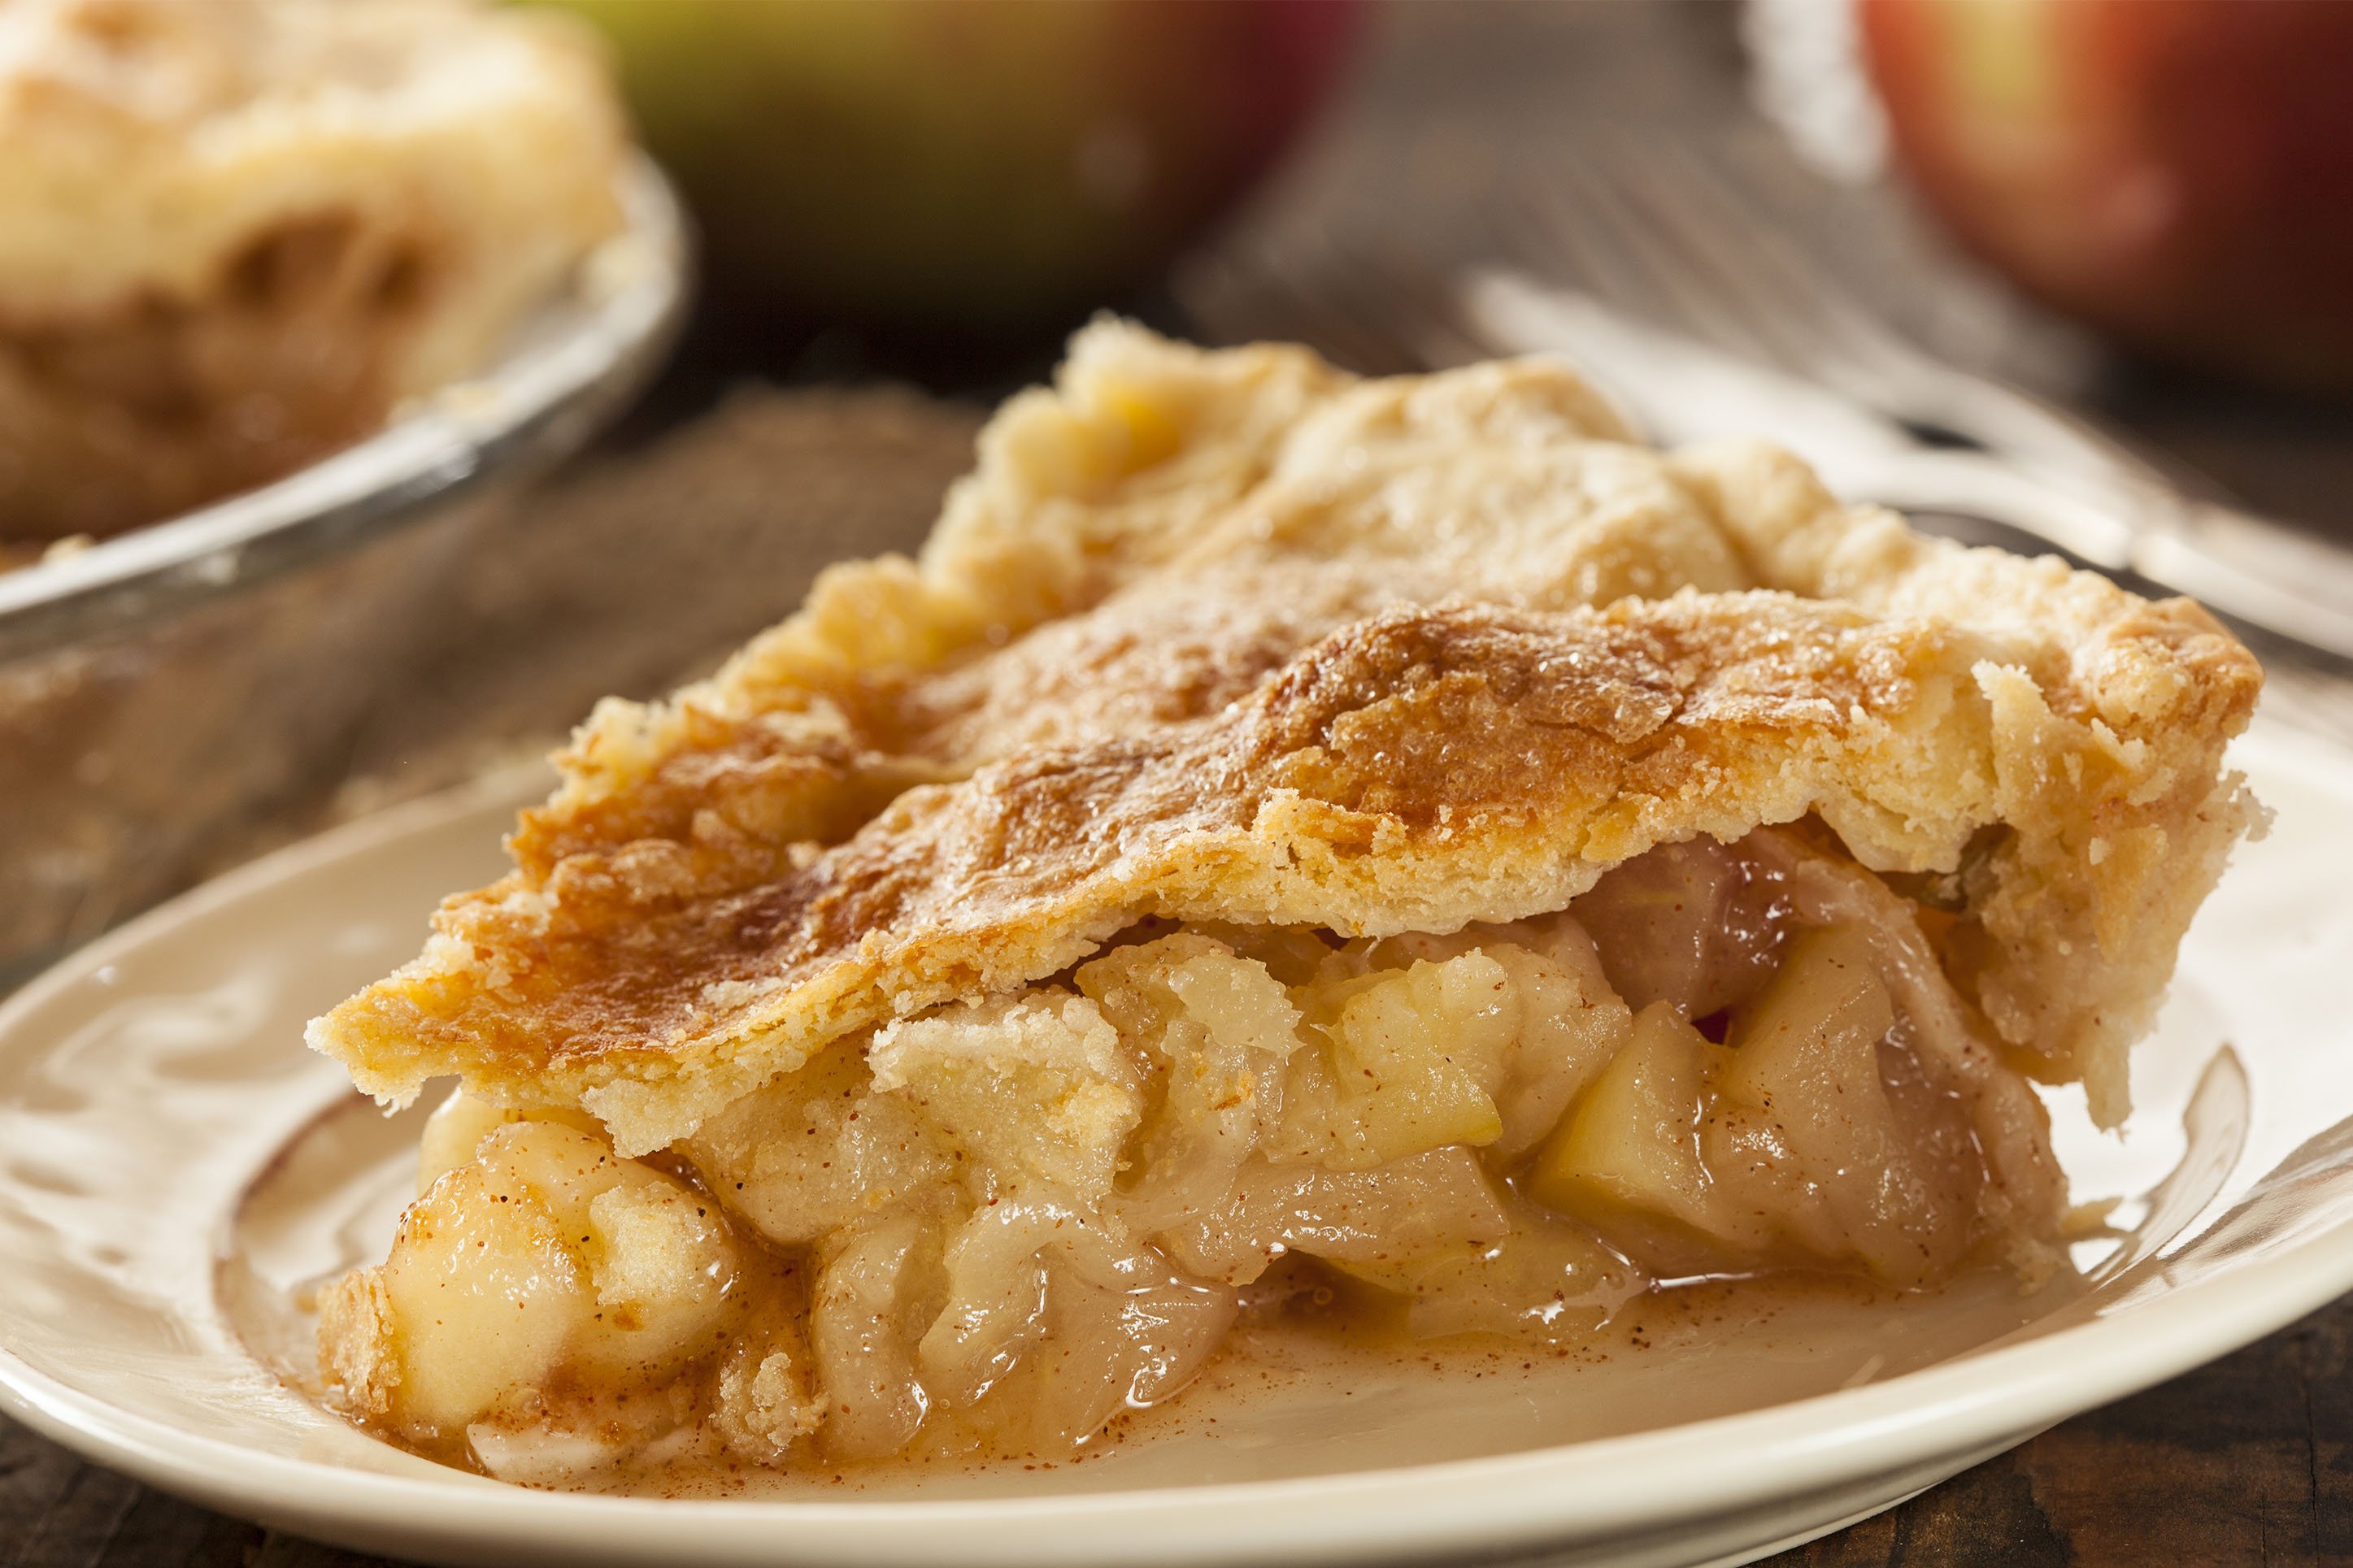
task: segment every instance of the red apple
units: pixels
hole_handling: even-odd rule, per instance
[[[2156,355],[2279,384],[2317,388],[2353,387],[2353,5],[2341,0],[1860,0],[1869,65],[1889,111],[1897,154],[1926,199],[1964,243],[2042,300]]]
[[[1008,326],[1113,296],[1148,275],[1269,167],[1335,79],[1357,22],[1354,0],[562,0],[610,35],[643,136],[689,196],[719,279],[808,313],[899,325]]]

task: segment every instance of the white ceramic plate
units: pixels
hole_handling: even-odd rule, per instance
[[[2120,1196],[2125,1237],[2079,1247],[2083,1279],[2030,1298],[1993,1284],[1896,1311],[1824,1309],[1722,1339],[1689,1339],[1644,1355],[1478,1380],[1417,1374],[1290,1387],[1075,1468],[689,1502],[528,1491],[435,1466],[359,1435],[287,1386],[271,1364],[301,1365],[301,1282],[383,1251],[414,1123],[355,1111],[337,1069],[301,1048],[303,1020],[414,952],[433,900],[499,869],[498,833],[541,780],[512,778],[374,818],[243,869],[85,949],[0,1009],[0,1405],[86,1455],[205,1504],[349,1546],[459,1563],[983,1563],[1378,1561],[1449,1555],[1662,1564],[1741,1561],[1861,1519],[2067,1417],[2243,1345],[2353,1286],[2353,1045],[2342,993],[2353,937],[2353,756],[2261,726],[2238,753],[2278,821],[2268,839],[2247,847],[2193,931],[2163,1025],[2136,1061],[2138,1113],[2122,1141],[2094,1135],[2064,1096],[2053,1103],[2078,1197]]]

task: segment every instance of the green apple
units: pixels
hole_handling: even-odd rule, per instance
[[[714,277],[726,289],[804,314],[889,325],[1005,329],[1107,298],[1147,277],[1269,166],[1334,80],[1356,27],[1355,0],[554,0],[596,22],[615,43],[625,89],[647,143],[678,180],[698,218]]]

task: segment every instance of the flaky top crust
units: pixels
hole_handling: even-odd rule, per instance
[[[664,705],[604,704],[562,757],[565,785],[519,826],[508,879],[445,903],[424,956],[312,1024],[311,1037],[372,1093],[397,1097],[452,1071],[494,1099],[587,1105],[629,1152],[659,1148],[831,1039],[937,1005],[1047,977],[1144,916],[1311,923],[1354,934],[1435,930],[1556,910],[1618,863],[1656,844],[1814,816],[1880,872],[1937,875],[1958,911],[1944,946],[1957,982],[2044,1077],[2083,1079],[2105,1120],[2125,1110],[2124,1047],[2146,1027],[2184,928],[2252,810],[2220,753],[2253,710],[2260,672],[2241,645],[2187,601],[2151,604],[2063,565],[1925,540],[1887,512],[1841,507],[1788,454],[1746,445],[1662,456],[1637,446],[1575,375],[1546,361],[1360,383],[1292,348],[1205,353],[1108,321],[1082,333],[1054,390],[1024,395],[999,415],[922,558],[836,568],[797,615]]]

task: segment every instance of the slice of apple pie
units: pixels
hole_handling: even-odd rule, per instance
[[[2081,1083],[2104,1122],[2126,1110],[2126,1047],[2147,1026],[2189,919],[2257,809],[2221,761],[2261,681],[2248,652],[2192,604],[2147,602],[2059,563],[1958,548],[1832,500],[1796,459],[1755,445],[1662,454],[1637,445],[1586,384],[1547,362],[1359,381],[1290,347],[1207,353],[1106,321],[1081,335],[1056,385],[1008,405],[922,555],[833,568],[799,613],[665,704],[603,704],[562,756],[563,787],[519,826],[510,876],[444,904],[422,957],[316,1022],[311,1038],[380,1098],[461,1079],[426,1132],[422,1186],[384,1264],[345,1276],[322,1301],[322,1367],[349,1411],[414,1447],[519,1479],[551,1479],[654,1444],[747,1464],[1066,1449],[1185,1385],[1243,1313],[1335,1291],[1405,1336],[1515,1335],[1572,1344],[1662,1280],[1794,1268],[1925,1289],[1973,1268],[2049,1274],[2066,1199],[2032,1080]]]

